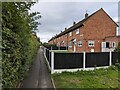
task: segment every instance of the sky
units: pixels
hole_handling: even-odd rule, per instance
[[[90,15],[101,8],[103,8],[112,18],[115,22],[118,22],[118,2],[40,2],[38,3],[33,6],[32,5],[31,12],[37,11],[41,13],[42,18],[37,21],[41,23],[42,24],[38,26],[37,36],[41,38],[39,39],[43,42],[48,42],[49,38],[50,39],[57,34],[61,33],[60,32],[65,30],[65,28],[70,28],[68,27],[72,26],[74,21],[77,22],[81,21],[86,16],[84,16],[86,12],[86,10],[89,15]]]

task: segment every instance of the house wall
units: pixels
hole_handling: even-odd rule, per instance
[[[68,46],[69,44],[71,41],[71,40],[75,38],[77,43],[76,42],[75,49],[76,47],[76,52],[84,52],[82,51],[90,52],[92,48],[93,49],[94,49],[95,52],[100,52],[101,50],[101,44],[105,39],[106,37],[115,36],[116,36],[116,27],[117,27],[116,25],[111,19],[104,11],[105,10],[100,9],[98,12],[93,15],[87,20],[84,22],[84,26],[77,28],[81,31],[78,32],[80,33],[76,35],[76,29],[72,31],[72,36],[69,36],[69,33],[67,33],[68,38],[63,36],[62,38],[62,36],[56,41],[59,42],[65,41],[66,44],[68,41]],[[88,46],[88,42],[89,40],[93,40],[94,42],[94,47],[90,47]],[[78,41],[82,41],[82,45],[83,43],[82,47],[78,47]],[[72,45],[72,48],[68,48],[69,51],[74,51],[74,45]]]
[[[80,48],[83,48],[81,49],[85,48],[85,51],[90,52],[92,48],[93,49],[94,49],[95,52],[100,52],[101,50],[101,45],[102,41],[106,38],[104,37],[115,36],[116,36],[116,25],[106,14],[103,10],[101,10],[95,14],[87,20],[84,24],[85,24],[84,27],[81,28],[81,34],[85,35],[84,36],[84,40],[85,38],[84,42],[84,46]],[[95,43],[94,47],[88,47],[88,42],[89,40],[93,40]],[[80,51],[79,48],[78,51]]]
[[[116,44],[116,48],[117,46],[120,41],[120,36],[117,37],[109,37],[105,38],[105,42],[110,42],[110,47],[112,47],[112,42],[115,42]]]
[[[53,44],[53,40],[52,40],[47,43],[52,44]]]

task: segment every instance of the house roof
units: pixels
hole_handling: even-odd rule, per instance
[[[98,10],[92,14],[80,21],[67,29],[54,37],[51,38],[48,42],[54,39],[66,34],[78,28],[79,27],[85,26],[84,25],[85,20],[86,21],[95,14],[101,10],[103,10],[108,17],[117,25],[115,26],[118,26],[114,21],[103,9],[104,8],[102,8]]]

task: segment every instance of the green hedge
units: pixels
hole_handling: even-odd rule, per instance
[[[17,85],[23,78],[26,72],[29,68],[34,59],[36,53],[39,45],[38,39],[35,34],[30,33],[37,27],[37,24],[32,24],[37,22],[35,22],[34,18],[33,20],[33,16],[37,15],[35,12],[34,15],[30,15],[28,12],[28,11],[33,4],[34,3],[28,2],[30,3],[20,2],[5,2],[3,3],[2,4],[2,10],[3,8],[2,15],[2,85],[3,89],[6,88],[15,88]]]
[[[3,54],[2,66],[3,76],[2,74],[3,82],[2,80],[3,84],[3,88],[14,87],[16,87],[17,83],[23,78],[25,73],[28,69],[31,64],[32,61],[35,55],[39,44],[36,38],[32,36],[29,38],[27,48],[25,47],[23,48],[21,42],[19,42],[19,38],[20,38],[18,35],[6,28],[4,28],[3,33],[3,51],[2,55]],[[25,52],[23,49],[26,48]]]
[[[20,67],[21,63],[21,57],[20,55],[21,45],[18,39],[19,37],[19,36],[8,29],[6,28],[4,28],[2,35],[3,33],[3,51],[2,55],[3,53],[2,68],[3,74],[2,76],[3,80],[3,84],[4,86],[2,87],[8,87],[15,86],[19,77],[19,70],[21,66]]]

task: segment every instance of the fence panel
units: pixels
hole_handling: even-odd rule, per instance
[[[50,50],[46,49],[46,56],[49,63],[49,58],[50,54],[49,56],[49,51]]]
[[[109,66],[109,52],[96,52],[92,53],[86,53],[86,59],[85,63],[86,61],[85,65],[88,69],[88,67],[93,67],[98,66],[96,67],[103,66]]]
[[[68,47],[60,47],[60,50],[68,50]]]
[[[83,53],[54,53],[54,69],[69,69],[82,68],[83,66]]]
[[[112,52],[112,64],[115,65],[115,63],[120,63],[120,52]]]
[[[51,52],[49,52],[49,64],[51,68]]]
[[[47,48],[46,50],[46,57],[51,68],[51,53]]]

